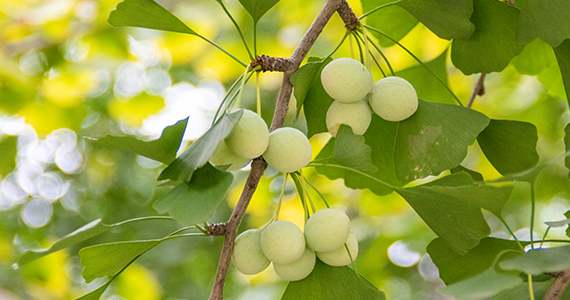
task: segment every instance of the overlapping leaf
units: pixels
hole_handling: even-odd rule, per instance
[[[339,300],[386,300],[385,295],[375,287],[367,280],[353,270],[346,266],[342,267],[332,267],[325,264],[317,259],[314,269],[310,275],[302,280],[289,283],[281,299],[282,300],[328,300],[332,299]]]
[[[559,46],[562,41],[566,39],[570,39],[570,12],[570,2],[566,0],[523,0],[522,4],[520,16],[518,20],[518,24],[517,39],[523,44],[527,44],[533,41],[534,39],[539,38],[548,44],[553,47]]]
[[[418,20],[403,8],[396,6],[391,6],[379,10],[369,15],[366,19],[366,24],[378,29],[389,35],[396,40],[400,40],[418,24]],[[363,12],[367,12],[375,8],[395,1],[391,0],[361,0]],[[373,33],[378,39],[380,46],[385,47],[394,45],[393,42],[378,34]]]
[[[143,141],[131,136],[114,136],[108,135],[100,139],[94,141],[95,145],[98,146],[119,150],[129,151],[166,164],[170,163],[175,159],[177,151],[180,146],[187,124],[188,118],[178,121],[176,124],[166,127],[163,131],[159,139],[151,141]]]
[[[297,108],[296,116],[298,117],[305,100],[311,89],[316,87],[312,86],[320,83],[320,75],[323,67],[332,61],[332,58],[329,58],[323,61],[322,59],[314,57],[310,57],[307,63],[301,67],[291,76],[290,81],[294,88],[294,94],[296,102]],[[318,79],[318,82],[313,80]]]
[[[471,300],[486,299],[501,292],[516,287],[524,281],[517,274],[501,272],[497,272],[493,266],[484,272],[466,280],[452,284],[442,288],[438,289],[438,292],[444,294],[449,295],[462,300]]]
[[[278,0],[239,0],[239,1],[252,17],[256,24],[264,14],[276,4],[280,1]]]
[[[189,183],[183,182],[153,204],[153,208],[160,213],[167,212],[176,220],[187,225],[193,225],[205,222],[211,217],[218,206],[225,198],[227,192],[233,181],[233,175],[228,172],[220,171],[208,163],[197,169]]]
[[[531,300],[529,290],[529,286],[528,282],[524,282],[513,288],[502,292],[499,294],[492,297],[492,300]],[[533,299],[544,299],[548,291],[552,286],[554,279],[544,281],[533,281]],[[566,289],[558,300],[570,300],[570,289]]]
[[[526,122],[506,120],[497,120],[493,119],[490,123],[479,135],[477,139],[480,146],[485,155],[498,172],[503,175],[521,172],[533,167],[538,163],[539,157],[536,148],[538,137],[537,129],[533,124]]]
[[[537,275],[550,272],[558,272],[570,268],[570,246],[562,246],[546,249],[539,249],[527,252],[522,256],[501,262],[499,265],[502,269],[509,270],[517,270],[526,273],[526,274]]]
[[[448,40],[457,38],[464,39],[468,39],[472,34],[475,29],[474,24],[469,20],[473,11],[473,0],[403,0],[398,2],[398,5],[402,7],[415,17],[434,33],[440,37]]]
[[[474,11],[471,17],[471,21],[475,26],[475,30],[469,39],[453,39],[451,57],[454,65],[465,74],[500,72],[508,65],[512,58],[519,54],[522,51],[523,47],[516,39],[517,22],[519,14],[518,9],[500,1],[492,0],[474,0]]]
[[[344,166],[350,167],[363,172],[370,173],[374,173],[379,170],[372,164],[371,155],[371,150],[370,146],[366,145],[364,136],[359,135],[355,135],[349,126],[342,124],[338,130],[331,157]]]
[[[565,136],[564,140],[565,144],[565,149],[567,153],[570,151],[570,123],[566,125],[565,130]],[[565,165],[569,170],[568,174],[568,178],[570,178],[570,157],[568,154],[565,158]]]
[[[311,65],[307,64],[301,68],[292,77],[291,81],[295,89],[295,96],[297,101],[303,104],[308,129],[307,136],[309,138],[315,134],[328,131],[326,124],[326,112],[334,100],[327,94],[322,85],[321,80],[321,75],[322,69],[333,59],[329,59],[318,65],[317,60],[311,61]],[[315,72],[316,67],[318,66],[318,70]],[[296,90],[299,85],[299,91]],[[307,82],[311,83],[307,86]],[[300,107],[298,103],[298,108]]]
[[[538,75],[544,70],[556,64],[556,57],[552,48],[541,40],[537,39],[532,42],[525,45],[523,51],[511,61],[519,73],[527,75]]]
[[[561,44],[554,49],[554,50],[562,76],[564,86],[566,93],[566,97],[570,106],[570,39],[567,39]]]
[[[126,0],[118,4],[116,10],[112,11],[107,22],[113,26],[124,26],[139,27],[151,29],[169,31],[189,34],[198,35],[195,31],[191,29],[175,16],[159,4],[152,0]]]

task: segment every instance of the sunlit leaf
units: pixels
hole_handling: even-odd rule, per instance
[[[566,97],[570,106],[570,39],[568,39],[554,49],[555,54],[559,65],[566,93]]]
[[[469,39],[453,39],[451,57],[454,65],[465,74],[500,72],[508,65],[512,58],[519,54],[523,50],[523,45],[519,44],[515,37],[519,10],[503,2],[492,0],[474,0],[474,11],[471,18],[471,22],[475,24],[475,30]]]
[[[394,160],[396,175],[401,182],[408,182],[431,175],[437,175],[441,172],[458,166],[463,160],[467,154],[467,147],[471,145],[479,134],[489,123],[489,118],[478,112],[461,106],[428,102],[420,100],[418,110],[409,118],[400,122],[397,134],[394,155]]]
[[[454,297],[461,300],[467,300],[484,299],[495,295],[518,285],[524,281],[516,274],[497,272],[492,266],[491,268],[482,273],[463,281],[458,282],[439,289],[437,292]]]
[[[517,270],[526,273],[526,274],[537,275],[544,273],[562,271],[570,267],[570,246],[562,246],[546,249],[538,249],[527,252],[522,256],[501,262],[499,265],[502,269],[509,270]]]
[[[194,170],[206,164],[215,151],[219,142],[228,136],[234,125],[240,120],[243,111],[239,110],[232,113],[226,114],[219,120],[213,126],[178,157],[164,169],[157,180],[164,180],[169,179],[173,181],[183,181],[187,182],[191,180]]]
[[[147,240],[143,241],[132,241],[103,244],[87,247],[80,250],[79,254],[81,258],[81,263],[84,267],[82,274],[87,283],[92,281],[97,278],[114,275],[121,270],[136,258],[161,243],[161,240]]]
[[[252,17],[256,24],[264,14],[276,4],[280,1],[278,0],[239,0],[239,1]]]
[[[309,67],[298,76],[293,84],[298,83],[303,77],[307,76],[305,80],[310,80],[310,85],[306,87],[301,86],[301,100],[296,99],[303,102],[304,111],[307,122],[307,129],[308,127],[307,137],[310,138],[315,134],[328,131],[326,124],[326,113],[329,107],[334,101],[326,92],[323,87],[320,79],[322,70],[333,59],[329,59],[321,64],[317,72],[313,75],[310,69],[315,67]],[[297,97],[297,91],[295,91],[295,97]]]
[[[195,31],[191,29],[171,13],[153,0],[125,0],[117,5],[116,10],[112,11],[107,22],[113,26],[128,26],[176,32],[197,35]]]
[[[531,300],[529,290],[529,286],[528,282],[524,282],[515,287],[508,290],[502,292],[492,297],[492,300]],[[544,299],[548,291],[552,286],[554,279],[544,281],[533,281],[533,299]],[[570,289],[566,289],[558,300],[570,300]]]
[[[389,7],[383,8],[366,17],[366,24],[382,31],[396,40],[400,40],[418,24],[418,20],[403,8],[396,6],[391,6]],[[363,12],[367,12],[375,8],[388,3],[395,2],[392,0],[361,0]],[[394,45],[394,43],[382,36],[372,32],[378,39],[380,46],[385,47]]]
[[[532,124],[527,122],[504,120],[497,120],[493,119],[490,123],[479,135],[477,140],[484,154],[494,167],[503,175],[520,172],[536,166],[539,160],[539,156],[536,150],[538,139],[537,127]]]
[[[428,28],[440,37],[448,40],[457,38],[464,39],[468,39],[476,28],[470,20],[471,15],[473,11],[473,0],[402,0],[397,4],[405,9],[414,16]]]
[[[482,181],[484,180],[483,175],[477,172],[459,165],[459,166],[456,167],[449,170],[452,174],[460,172],[464,172],[468,174],[472,177],[473,181]]]
[[[291,76],[290,81],[294,88],[294,94],[297,106],[297,110],[296,114],[298,118],[302,106],[308,93],[312,86],[313,82],[315,78],[320,81],[320,73],[322,69],[323,64],[325,65],[331,62],[333,58],[329,58],[325,61],[319,58],[314,57],[310,57],[307,63],[301,67]]]
[[[564,139],[566,152],[568,153],[570,150],[570,123],[566,125],[565,130],[565,137]],[[570,157],[568,154],[565,158],[565,166],[569,169],[568,178],[570,178]]]
[[[386,300],[385,295],[375,287],[366,279],[348,267],[332,267],[325,264],[317,259],[314,269],[310,275],[304,279],[299,281],[289,282],[281,300],[329,300],[333,299],[338,300]]]
[[[2,155],[0,155],[0,174],[5,176],[15,169],[16,163],[18,137],[16,136],[0,136],[0,149],[2,149]]]
[[[521,44],[527,44],[533,41],[534,39],[539,38],[551,46],[556,47],[566,39],[570,39],[570,12],[570,2],[566,0],[521,0],[522,4],[520,16],[518,20],[518,27],[517,38]]]
[[[439,271],[440,278],[448,285],[459,282],[479,274],[492,267],[499,254],[503,260],[522,255],[523,251],[514,240],[509,240],[487,237],[482,239],[478,245],[463,255],[457,253],[446,243],[442,239],[438,238],[432,241],[426,248],[427,252]]]
[[[114,136],[108,135],[100,139],[94,141],[95,145],[109,148],[119,150],[129,151],[152,159],[163,163],[168,164],[174,160],[184,134],[188,120],[189,119],[179,120],[176,124],[166,127],[163,131],[159,139],[151,141],[143,141],[131,136]]]
[[[372,164],[371,155],[371,147],[365,144],[365,138],[361,135],[355,135],[349,126],[342,124],[338,130],[333,149],[332,156],[336,161],[345,166],[353,168],[357,170],[369,173],[374,173],[379,170]]]
[[[111,282],[112,281],[108,281],[108,282],[96,289],[87,294],[73,300],[99,300],[101,296],[109,286]]]
[[[205,222],[211,217],[218,206],[225,198],[227,192],[233,181],[233,175],[228,172],[220,171],[208,163],[197,169],[189,183],[183,182],[153,204],[153,208],[160,213],[167,212],[176,220],[187,225],[193,225]]]
[[[49,248],[37,250],[28,250],[21,255],[17,262],[18,265],[21,266],[30,262],[78,243],[105,232],[114,226],[101,223],[101,219],[97,219],[85,225],[71,233],[60,239],[50,246]]]
[[[553,48],[548,45],[539,39],[537,39],[532,42],[525,45],[523,50],[520,54],[513,58],[511,62],[515,67],[519,73],[527,75],[537,75],[551,66],[556,64],[556,57],[554,53]]]

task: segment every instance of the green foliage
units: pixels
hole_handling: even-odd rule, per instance
[[[519,73],[527,75],[538,75],[544,70],[556,64],[556,58],[553,49],[549,45],[538,39],[537,39],[532,42],[525,45],[523,51],[511,61]]]
[[[564,138],[566,154],[567,153],[570,151],[570,123],[566,125],[565,130],[565,138]],[[570,156],[566,155],[565,160],[565,165],[569,170],[568,174],[568,178],[570,178]]]
[[[378,29],[386,33],[396,40],[400,40],[418,24],[418,20],[411,14],[402,8],[397,6],[390,6],[377,11],[367,17],[366,24]],[[377,7],[394,2],[393,0],[361,0],[363,12],[367,12]],[[386,47],[394,45],[394,42],[373,32],[373,33],[378,39],[379,46]]]
[[[400,123],[398,129],[395,143],[394,160],[396,175],[400,181],[405,183],[431,175],[436,175],[443,171],[458,166],[463,160],[467,154],[467,147],[473,143],[479,133],[489,124],[489,120],[485,115],[470,109],[453,105],[427,102],[420,100],[418,109],[415,114]]]
[[[173,181],[180,181],[190,182],[195,169],[205,165],[213,154],[219,142],[226,138],[232,130],[234,125],[240,120],[243,111],[237,111],[229,114],[225,114],[203,135],[178,157],[164,169],[157,180],[164,180],[169,179]]]
[[[80,297],[73,300],[98,300],[105,291],[108,288],[112,281],[110,279],[108,282],[96,289],[91,292]]]
[[[557,47],[566,39],[570,39],[570,22],[567,21],[570,19],[570,2],[563,0],[552,0],[548,1],[542,0],[523,0],[518,25],[517,39],[523,44],[527,44],[533,41],[534,39],[539,38],[548,44],[553,47]]]
[[[517,286],[524,281],[516,274],[499,272],[492,267],[491,268],[482,273],[463,281],[449,285],[439,289],[438,292],[444,294],[449,295],[461,300],[480,299],[484,299],[495,295],[503,291]]]
[[[379,170],[372,164],[371,155],[371,147],[365,144],[365,138],[362,136],[353,134],[352,130],[349,126],[342,124],[339,129],[334,145],[332,153],[332,158],[342,165],[361,171],[368,173],[374,173]]]
[[[484,179],[482,175],[480,173],[464,167],[460,165],[456,167],[451,169],[450,170],[451,174],[457,173],[460,172],[464,172],[468,174],[472,177],[473,181],[483,181]]]
[[[505,3],[494,0],[474,0],[474,11],[470,20],[475,24],[475,30],[469,39],[453,39],[451,57],[454,65],[467,75],[478,73],[488,73],[501,71],[508,65],[512,58],[519,54],[522,51],[523,47],[516,39],[517,22],[519,14],[519,10]]]
[[[475,29],[474,25],[470,20],[473,10],[473,0],[400,0],[397,4],[405,9],[438,36],[444,39],[469,39]]]
[[[519,257],[503,261],[499,265],[502,269],[509,270],[516,270],[533,275],[539,275],[543,273],[556,272],[562,271],[570,267],[570,246],[561,246],[552,248],[532,250]]]
[[[520,284],[520,285],[509,290],[504,291],[492,297],[492,300],[510,300],[514,299],[521,300],[531,300],[530,295],[528,289],[528,282],[525,282]],[[552,285],[555,279],[552,280],[533,282],[534,299],[544,299],[545,295]],[[570,300],[570,290],[566,289],[563,293],[559,299],[562,300]]]
[[[289,283],[281,299],[282,300],[317,300],[321,299],[352,300],[386,300],[385,296],[383,292],[379,291],[366,279],[348,267],[332,267],[325,264],[317,259],[315,267],[313,271],[309,276],[302,280]]]
[[[189,34],[194,35],[198,35],[195,31],[191,29],[176,17],[153,0],[126,0],[118,4],[117,9],[111,12],[108,21],[111,25],[116,27],[123,26],[139,27],[151,29],[169,31]]]
[[[240,0],[240,2],[252,17],[256,24],[264,14],[276,4],[280,1],[278,0]],[[222,0],[216,0],[219,1],[224,1]]]
[[[233,174],[219,170],[207,163],[203,166],[195,170],[195,174],[189,182],[183,182],[153,204],[154,209],[161,213],[167,212],[176,220],[184,224],[193,225],[205,222],[211,217],[218,206],[225,198],[227,192],[233,181]]]
[[[554,49],[562,75],[562,77],[566,93],[566,97],[570,106],[570,39],[568,39]]]
[[[328,58],[324,60],[314,57],[309,57],[307,63],[301,67],[291,76],[290,81],[294,88],[294,95],[296,100],[297,108],[296,116],[298,117],[307,95],[311,95],[310,91],[316,89],[319,84],[323,85],[320,82],[320,75],[324,66],[331,62],[333,58]]]
[[[94,143],[98,146],[107,148],[132,152],[166,164],[170,163],[176,158],[176,154],[181,142],[189,119],[179,120],[176,124],[166,127],[163,131],[159,139],[151,141],[143,141],[131,136],[116,136],[108,135],[100,139],[95,140]]]
[[[2,154],[0,157],[0,175],[6,175],[12,170],[13,170],[16,165],[17,146],[18,138],[11,136],[0,136],[0,149],[2,149]]]
[[[492,119],[490,123],[479,135],[477,140],[482,150],[493,166],[503,175],[520,172],[533,167],[538,163],[539,157],[536,148],[538,137],[536,126],[530,123],[517,121],[503,120],[496,120]]]

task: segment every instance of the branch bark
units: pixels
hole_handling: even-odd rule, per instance
[[[472,106],[475,99],[477,95],[481,96],[485,94],[485,89],[484,82],[486,75],[485,73],[482,73],[476,84],[467,104],[468,109]]]
[[[270,129],[272,131],[283,126],[287,112],[293,87],[290,81],[290,77],[299,67],[302,61],[306,56],[316,40],[334,13],[338,10],[348,29],[348,20],[358,21],[356,17],[345,0],[328,0],[315,19],[288,61],[283,60],[280,66],[284,68],[281,88],[278,96],[275,110]],[[238,228],[242,220],[249,203],[267,166],[266,162],[260,157],[253,160],[250,172],[241,195],[235,208],[225,227],[225,238],[212,291],[208,300],[222,300],[225,281],[227,276]]]
[[[555,274],[556,279],[552,285],[549,289],[543,300],[556,300],[560,299],[567,287],[570,282],[570,268]]]

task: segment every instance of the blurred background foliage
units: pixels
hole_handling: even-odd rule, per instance
[[[132,218],[157,214],[152,208],[153,202],[171,188],[157,185],[156,178],[164,165],[133,154],[97,147],[84,137],[98,138],[107,134],[136,135],[143,139],[157,139],[164,127],[190,116],[182,148],[206,131],[226,90],[243,72],[243,68],[224,54],[194,36],[132,28],[113,28],[105,21],[120,0],[2,0],[0,4],[0,299],[72,299],[98,287],[106,281],[83,282],[77,251],[82,247],[105,242],[160,238],[181,226],[173,221],[150,221],[123,226],[17,269],[11,267],[23,251],[48,246],[57,239],[99,217],[108,224]],[[369,192],[347,189],[340,180],[332,182],[308,168],[304,174],[325,196],[329,202],[349,212],[361,249],[356,265],[358,270],[392,299],[453,299],[434,292],[442,283],[424,247],[436,236],[396,193],[381,198]],[[570,120],[564,89],[554,56],[542,42],[535,40],[502,72],[488,75],[485,95],[476,99],[473,108],[493,118],[527,121],[537,126],[539,135],[538,150],[542,161],[550,159],[564,151],[563,128]],[[101,299],[205,299],[210,292],[222,243],[222,238],[193,237],[168,241],[146,254],[123,273]],[[259,23],[258,54],[289,57],[325,1],[288,0],[279,2]],[[162,0],[158,2],[199,33],[213,40],[246,62],[247,54],[238,35],[215,0]],[[451,65],[447,49],[451,42],[439,38],[408,15],[408,24],[385,29],[424,61],[437,60],[440,66],[444,61],[450,86],[465,104],[478,77],[464,75]],[[561,220],[570,203],[570,184],[562,159],[555,159],[541,174],[536,182],[537,210],[536,236],[542,236],[546,228],[544,221]],[[270,268],[258,275],[246,276],[231,269],[225,293],[228,299],[278,299],[285,287]],[[242,229],[260,227],[271,217],[283,180],[275,171],[267,170],[242,223]],[[521,239],[528,239],[530,208],[529,184],[518,183],[505,211],[506,219]],[[345,32],[341,19],[335,14],[308,56],[324,57],[338,44]],[[413,59],[399,48],[383,41],[384,51],[395,69],[419,81],[425,78]],[[263,73],[260,77],[263,117],[270,122],[282,74]],[[210,222],[226,221],[240,194],[247,171],[236,171],[233,188]],[[280,217],[303,226],[302,206],[291,181],[288,186]],[[473,145],[463,165],[481,172],[487,180],[500,176],[484,157],[477,145]],[[248,41],[252,42],[251,19],[237,0],[228,0],[227,6],[240,25]],[[246,85],[241,106],[255,108],[255,79]],[[508,238],[508,233],[494,216],[486,214],[494,236]],[[329,134],[320,134],[312,138],[315,156],[328,139]],[[450,103],[450,98],[443,88],[425,91],[442,98],[428,100]],[[334,57],[351,56],[350,44],[346,41]],[[291,114],[287,124],[307,130],[303,118],[295,121]],[[407,14],[402,8],[390,7],[382,13],[399,16]],[[363,14],[360,0],[350,0],[357,15]],[[549,238],[564,237],[563,229],[552,229]],[[377,68],[372,68],[375,81],[383,77]]]

